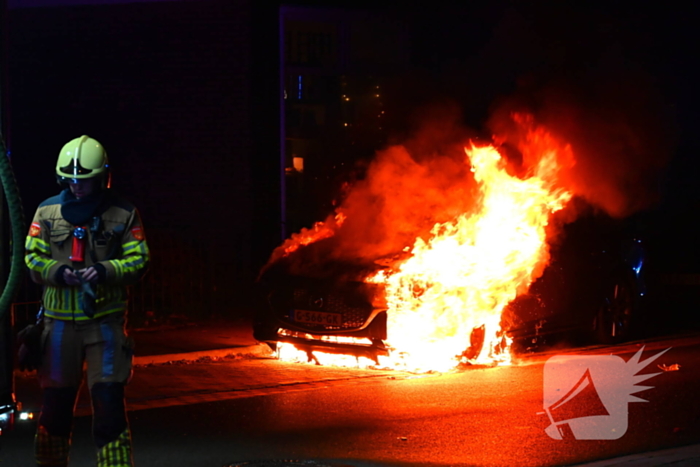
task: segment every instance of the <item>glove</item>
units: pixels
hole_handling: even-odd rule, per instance
[[[42,357],[41,338],[44,329],[43,322],[35,325],[29,325],[18,333],[17,340],[19,345],[18,356],[18,365],[20,370],[25,371],[31,371],[37,369],[41,364]]]
[[[80,280],[81,284],[81,307],[86,316],[93,318],[96,312],[96,303],[97,299],[95,290],[93,288],[92,284],[88,281],[84,280],[82,274],[76,271],[76,274]]]
[[[89,318],[93,318],[96,312],[96,294],[89,282],[81,280],[82,294],[81,306],[83,311]]]

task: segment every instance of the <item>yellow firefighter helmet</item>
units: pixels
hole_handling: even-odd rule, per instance
[[[102,177],[107,185],[109,181],[109,163],[107,154],[102,145],[96,140],[86,135],[84,135],[70,141],[64,145],[59,154],[56,166],[56,175],[59,183],[76,182],[80,180],[98,177]]]

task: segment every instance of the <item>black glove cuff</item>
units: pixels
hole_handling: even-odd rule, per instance
[[[105,282],[107,277],[107,273],[106,269],[104,265],[100,263],[97,263],[93,265],[93,267],[98,274],[98,278],[97,282],[99,283],[103,283]]]

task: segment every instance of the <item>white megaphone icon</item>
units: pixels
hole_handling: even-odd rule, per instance
[[[647,402],[631,394],[652,388],[648,386],[636,385],[660,373],[638,375],[636,374],[669,349],[664,350],[640,363],[643,347],[627,362],[615,355],[578,355],[572,356],[562,355],[551,357],[546,363],[544,369],[544,391],[543,406],[551,424],[544,430],[552,439],[581,439],[594,440],[617,439],[626,433],[628,426],[628,402]]]

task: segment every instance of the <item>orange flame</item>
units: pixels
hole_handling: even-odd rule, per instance
[[[281,258],[289,255],[300,248],[304,246],[335,235],[336,230],[341,227],[347,216],[340,210],[332,216],[329,216],[326,220],[317,222],[310,228],[304,228],[298,233],[294,234],[281,245],[274,250],[268,263],[269,264],[273,263]]]
[[[380,357],[382,366],[441,371],[452,368],[465,361],[482,364],[506,364],[510,362],[510,341],[500,328],[501,315],[505,307],[518,295],[527,291],[532,281],[541,274],[549,259],[546,228],[553,213],[564,208],[573,195],[560,185],[559,174],[561,169],[575,164],[571,147],[558,141],[542,127],[536,127],[531,117],[516,114],[513,118],[523,132],[519,149],[523,158],[523,175],[516,176],[508,172],[506,161],[494,146],[471,146],[465,149],[478,190],[478,208],[469,213],[464,213],[448,222],[435,224],[428,239],[418,238],[410,249],[410,257],[392,271],[383,271],[365,280],[385,284],[388,307],[388,346],[391,350],[389,357]],[[469,343],[475,329],[483,336],[483,345]],[[473,351],[470,356],[464,352],[471,346]]]
[[[453,222],[436,225],[432,231],[433,237],[426,242],[419,238],[413,246],[412,255],[395,273],[383,278],[387,286],[389,346],[409,355],[415,367],[436,369],[455,366],[463,352],[470,344],[469,338],[473,330],[484,327],[484,344],[478,354],[469,360],[475,363],[509,362],[509,353],[505,349],[500,327],[501,312],[520,293],[524,293],[548,259],[545,229],[552,213],[563,208],[571,196],[566,190],[555,188],[558,156],[556,148],[542,153],[531,176],[521,179],[507,173],[500,154],[493,146],[479,147],[472,145],[467,151],[482,195],[481,209],[473,215],[461,215]]]

